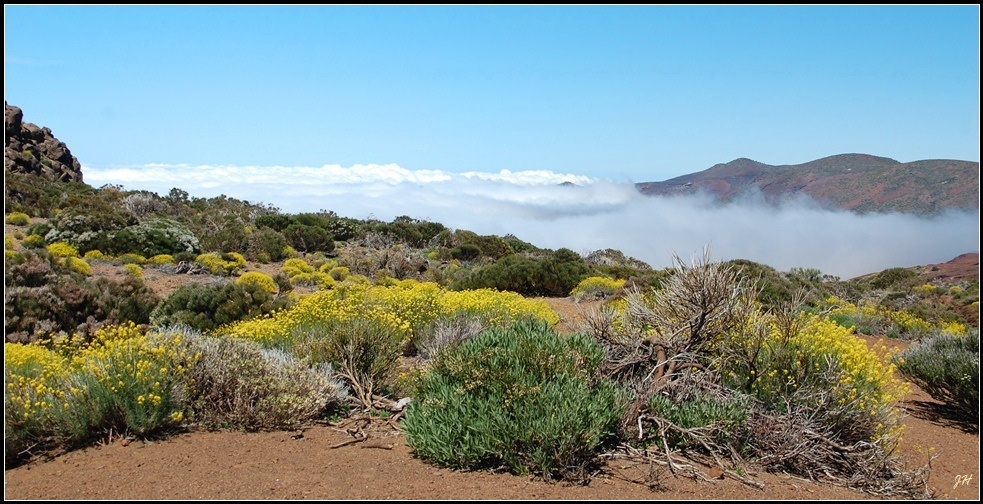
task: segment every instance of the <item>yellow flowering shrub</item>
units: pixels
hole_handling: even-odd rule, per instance
[[[626,281],[622,279],[615,279],[604,277],[594,276],[583,279],[569,294],[578,300],[593,299],[602,299],[612,296],[625,285]]]
[[[338,266],[338,262],[332,259],[323,258],[312,263],[312,267],[316,266],[317,270],[324,273],[328,273],[333,269]]]
[[[78,250],[66,242],[55,242],[46,247],[48,252],[55,257],[78,257]]]
[[[234,252],[220,254],[208,253],[199,255],[195,260],[195,263],[200,265],[212,274],[229,276],[246,266],[246,260],[241,254]]]
[[[174,264],[175,260],[172,255],[168,254],[158,254],[147,259],[147,263],[153,265],[158,266],[168,264]]]
[[[59,441],[71,444],[86,440],[111,428],[117,431],[129,431],[141,434],[183,418],[182,407],[172,394],[184,370],[182,363],[193,362],[193,357],[183,353],[180,333],[145,335],[133,322],[125,325],[104,327],[88,339],[80,335],[51,337],[28,344],[5,343],[5,437],[8,461],[18,456],[18,446],[45,441]]]
[[[286,260],[280,270],[290,278],[300,274],[310,274],[314,272],[314,270],[305,260],[298,258],[292,258]]]
[[[967,333],[967,328],[964,324],[957,322],[943,322],[942,327],[942,333],[951,335],[955,336],[959,336],[963,335]]]
[[[929,283],[924,284],[920,285],[913,288],[914,291],[922,295],[928,295],[937,293],[939,290],[936,286]]]
[[[748,390],[768,405],[781,408],[799,389],[807,386],[825,392],[812,399],[833,401],[837,405],[852,411],[861,412],[871,418],[884,418],[878,422],[880,431],[873,433],[877,438],[890,434],[887,430],[896,424],[887,420],[894,417],[893,407],[908,391],[907,384],[894,377],[895,366],[890,362],[891,356],[885,346],[871,348],[850,329],[830,319],[813,315],[801,315],[799,321],[799,331],[789,337],[783,334],[772,321],[768,321],[769,330],[756,354],[748,352],[743,355],[754,355],[753,361],[726,364],[725,376],[730,382]],[[740,341],[736,338],[726,343],[731,347],[759,343],[751,340]],[[809,404],[811,408],[821,404]]]
[[[485,289],[466,291],[448,291],[435,283],[410,280],[398,281],[391,287],[373,286],[354,276],[334,289],[319,291],[301,298],[292,309],[279,312],[271,316],[233,324],[217,331],[231,336],[248,339],[268,345],[281,344],[290,341],[298,329],[318,323],[366,318],[385,324],[406,342],[440,317],[447,316],[460,312],[475,314],[491,326],[506,327],[518,319],[529,317],[555,324],[559,321],[558,315],[543,301],[525,299],[519,294]]]
[[[92,340],[77,351],[72,357],[71,364],[75,377],[70,410],[73,416],[97,420],[96,424],[120,430],[127,429],[141,435],[180,417],[182,406],[173,395],[175,385],[185,371],[182,363],[194,360],[180,346],[183,335],[179,332],[145,335],[133,322],[119,326],[111,326],[96,332]]]
[[[94,260],[105,260],[109,258],[98,249],[93,249],[85,253],[83,257],[85,260],[90,262]]]
[[[90,276],[92,272],[91,266],[84,260],[77,257],[66,257],[66,265],[71,269],[86,276]]]
[[[132,264],[141,265],[146,263],[147,259],[143,255],[135,253],[126,253],[115,258],[120,262],[124,264]]]
[[[829,317],[845,327],[852,327],[859,333],[874,335],[884,335],[892,337],[901,337],[914,338],[922,336],[936,329],[931,323],[907,311],[895,311],[867,302],[859,306],[836,297],[832,296],[827,298],[824,307],[829,309]]]
[[[28,224],[30,219],[26,213],[20,212],[13,212],[7,216],[5,220],[7,224],[18,226],[24,226]]]
[[[258,285],[268,292],[273,293],[277,291],[277,286],[272,277],[264,273],[256,271],[252,271],[242,274],[236,281],[236,283],[243,284],[254,284]]]
[[[38,435],[50,424],[50,417],[52,410],[62,403],[65,393],[63,384],[67,375],[67,359],[56,352],[35,344],[5,343],[4,350],[5,426],[7,440],[11,440],[11,434],[17,436]]]
[[[124,265],[124,267],[128,275],[135,278],[143,278],[143,270],[140,266],[136,264],[129,263]]]

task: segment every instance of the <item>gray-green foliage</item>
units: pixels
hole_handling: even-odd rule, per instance
[[[264,349],[257,343],[241,339],[203,336],[193,333],[184,339],[191,355],[199,355],[197,362],[190,366],[185,376],[191,420],[209,427],[229,427],[249,430],[291,428],[322,415],[332,408],[339,407],[345,398],[345,387],[334,378],[330,366],[324,365],[309,366],[292,354],[274,349]]]
[[[311,362],[329,364],[335,367],[339,376],[345,380],[360,403],[367,407],[372,405],[374,394],[389,391],[395,384],[398,360],[403,351],[402,337],[388,325],[369,318],[356,318],[345,320],[335,320],[307,325],[296,330],[293,340],[293,351]]]
[[[910,347],[895,358],[898,369],[904,376],[926,391],[933,397],[958,409],[978,424],[979,420],[979,337],[978,333],[959,336],[944,334],[936,335]]]
[[[533,473],[544,478],[560,477],[583,479],[599,448],[613,439],[624,404],[624,392],[611,381],[600,377],[598,371],[604,353],[591,337],[581,334],[559,336],[545,324],[522,320],[506,330],[490,329],[458,346],[450,347],[435,358],[433,371],[424,377],[404,423],[409,442],[420,456],[443,466],[472,469],[504,467],[517,474]]]

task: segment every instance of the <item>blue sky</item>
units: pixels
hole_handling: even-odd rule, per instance
[[[980,161],[979,6],[809,7],[270,7],[81,7],[7,6],[5,10],[4,99],[24,109],[26,121],[51,127],[85,166],[164,164],[280,166],[395,164],[410,170],[439,170],[456,173],[543,170],[623,181],[663,180],[744,156],[769,164],[793,164],[839,153],[862,152],[906,161],[940,158]]]

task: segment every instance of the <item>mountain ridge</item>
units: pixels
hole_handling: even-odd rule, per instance
[[[979,163],[952,159],[932,159],[903,162],[890,158],[858,153],[850,153],[830,156],[798,164],[770,165],[744,157],[725,163],[719,163],[705,170],[658,182],[638,182],[635,187],[644,194],[652,196],[678,195],[705,192],[726,203],[743,194],[758,190],[769,202],[776,203],[804,193],[824,205],[860,213],[893,211],[928,214],[954,209],[970,210],[979,208]]]

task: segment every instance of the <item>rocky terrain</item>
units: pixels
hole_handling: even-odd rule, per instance
[[[83,182],[81,164],[71,153],[65,144],[56,138],[48,127],[40,127],[32,123],[23,121],[23,111],[18,107],[5,103],[5,172],[43,175],[49,178],[63,182]]]

